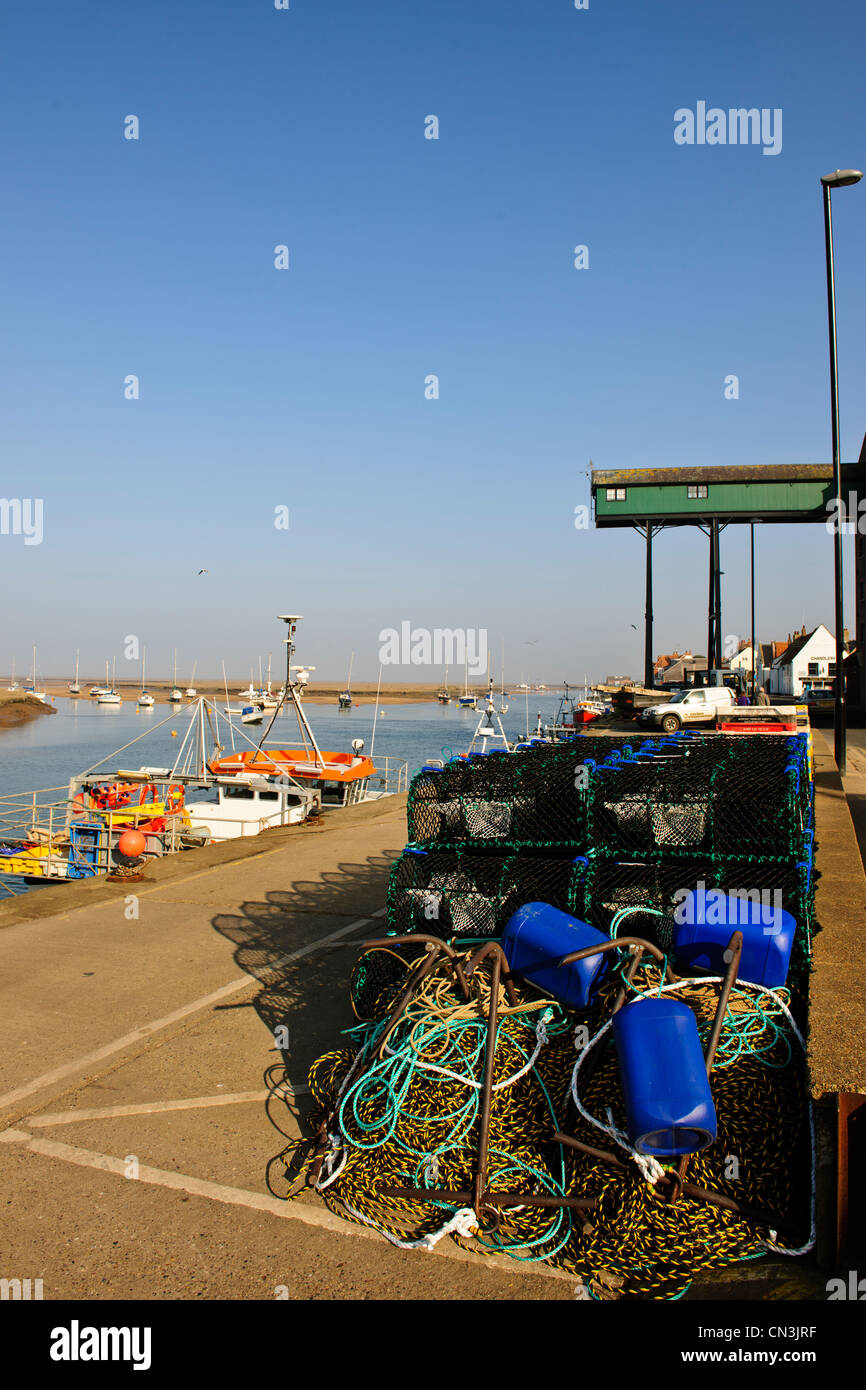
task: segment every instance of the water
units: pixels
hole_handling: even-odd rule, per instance
[[[173,767],[196,704],[172,710],[164,704],[140,711],[133,698],[120,706],[105,706],[86,698],[56,698],[56,714],[38,717],[23,727],[0,731],[0,795],[67,786],[69,780],[103,761],[106,778],[118,767],[136,768],[142,765]],[[364,738],[366,752],[403,760],[408,763],[410,776],[429,758],[445,758],[467,751],[480,713],[432,702],[382,705],[373,742],[374,701],[370,700],[345,712],[329,704],[309,703],[305,709],[320,749],[350,751],[352,739]],[[501,720],[510,741],[525,736],[528,705],[523,695],[509,695],[509,712]],[[278,715],[267,743],[297,746],[297,722],[291,710]],[[529,729],[534,730],[538,711],[546,721],[557,712],[560,697],[530,693],[528,703]],[[267,727],[268,714],[260,727],[241,726],[250,743],[235,730],[235,748],[244,749],[255,745]],[[231,749],[227,720],[219,716],[220,742]],[[149,729],[153,731],[115,758],[111,755]]]

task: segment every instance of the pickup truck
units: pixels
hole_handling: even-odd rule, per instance
[[[644,708],[640,716],[641,723],[660,727],[665,733],[672,733],[687,725],[714,723],[718,715],[734,707],[736,702],[733,692],[726,686],[710,686],[677,693],[664,702],[651,704]]]

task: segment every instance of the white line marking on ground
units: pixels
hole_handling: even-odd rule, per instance
[[[0,1108],[13,1104],[140,1041],[171,1025],[228,997],[244,988],[251,987],[259,983],[254,976],[244,975],[217,990],[186,1005],[161,1018],[132,1031],[94,1051],[51,1070],[0,1097]],[[387,909],[380,909],[370,916],[359,919],[280,958],[267,966],[270,970],[302,958],[322,946],[366,925],[375,917],[381,917]]]
[[[220,1184],[179,1173],[138,1164],[137,1179],[127,1178],[127,1161],[109,1155],[48,1139],[32,1138],[28,1146],[29,1151],[76,1165],[115,1174],[125,1179],[185,1192],[225,1204],[260,1210],[283,1219],[295,1220],[343,1236],[351,1235],[381,1242],[383,1238],[374,1230],[342,1219],[324,1207],[283,1201],[267,1193],[259,1193]],[[547,1267],[528,1267],[523,1261],[519,1264],[507,1257],[480,1257],[453,1245],[449,1247],[442,1243],[433,1253],[518,1276],[525,1273],[573,1281],[574,1275]],[[423,1258],[425,1252],[414,1252]]]
[[[200,1097],[194,1097],[152,1102],[123,1104],[105,1107],[67,1111],[28,1117],[28,1122],[33,1128],[67,1124],[79,1121],[104,1119],[135,1115],[143,1115],[266,1101],[272,1092],[265,1090]],[[274,1094],[279,1098],[291,1098],[294,1092],[292,1088],[284,1087]],[[297,1088],[298,1091],[308,1088]]]

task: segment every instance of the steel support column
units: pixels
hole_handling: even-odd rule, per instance
[[[646,556],[646,583],[644,681],[644,686],[651,689],[654,685],[654,669],[652,645],[653,633],[652,557],[652,547],[653,529],[651,523],[647,520],[645,528]]]

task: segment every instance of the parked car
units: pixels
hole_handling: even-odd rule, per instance
[[[719,713],[730,709],[737,703],[734,694],[727,686],[693,689],[676,694],[664,703],[649,705],[640,715],[641,722],[661,727],[664,732],[673,733],[685,725],[700,724],[712,724]]]

